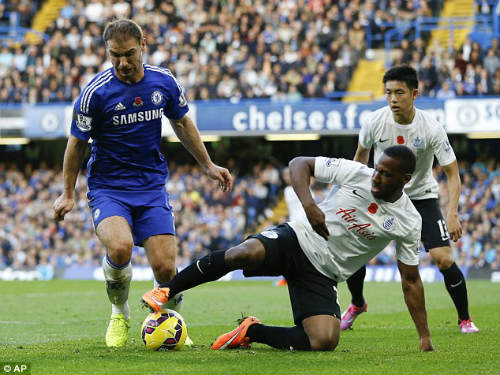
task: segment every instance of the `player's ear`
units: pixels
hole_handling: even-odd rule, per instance
[[[414,101],[418,96],[419,94],[419,92],[418,88],[416,88],[412,90],[412,95]]]
[[[403,175],[403,181],[405,185],[411,180],[412,175],[409,173],[407,173]]]
[[[146,46],[146,39],[144,36],[141,41],[141,48],[144,53]]]

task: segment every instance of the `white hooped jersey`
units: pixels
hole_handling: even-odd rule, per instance
[[[398,145],[405,145],[413,151],[416,157],[416,169],[410,181],[405,187],[405,192],[411,199],[419,200],[433,198],[438,198],[438,184],[432,175],[432,167],[435,154],[440,165],[445,166],[451,164],[456,158],[447,136],[444,128],[429,114],[415,107],[415,116],[411,124],[402,125],[395,122],[390,106],[386,106],[372,113],[367,123],[362,126],[359,136],[359,142],[362,147],[369,150],[374,147],[374,160],[377,160],[387,147]]]
[[[418,265],[421,227],[421,218],[408,196],[404,194],[396,201],[391,203],[374,197],[371,192],[371,178],[374,170],[363,164],[351,160],[317,157],[315,161],[314,177],[320,181],[335,184],[324,201],[319,204],[319,208],[324,212],[326,224],[330,234],[327,241],[313,230],[307,219],[300,221],[292,221],[287,223],[294,229],[301,247],[308,259],[322,274],[339,282],[345,280],[386,247],[392,239],[396,241],[396,255],[398,260],[407,265]]]

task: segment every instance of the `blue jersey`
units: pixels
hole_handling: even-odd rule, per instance
[[[188,112],[188,106],[181,87],[169,70],[144,64],[144,76],[139,82],[132,84],[125,83],[116,78],[113,67],[99,74],[85,87],[75,104],[70,133],[81,140],[87,141],[92,137],[91,154],[87,167],[88,184],[89,190],[98,189],[115,189],[133,191],[155,191],[163,190],[168,172],[166,162],[160,151],[162,116],[178,120]]]

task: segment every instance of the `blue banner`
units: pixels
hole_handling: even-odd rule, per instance
[[[311,133],[323,135],[338,134],[357,134],[372,112],[386,105],[386,101],[375,101],[367,103],[347,103],[322,99],[304,99],[296,102],[276,101],[265,99],[243,100],[235,103],[226,100],[198,101],[190,103],[190,116],[195,120],[201,133],[205,135],[236,136],[249,136],[286,133]],[[498,98],[484,98],[444,100],[426,98],[416,100],[415,104],[417,108],[425,110],[444,126],[448,133],[487,132],[499,132],[498,122],[500,105]],[[15,121],[20,122],[24,137],[33,138],[63,138],[68,136],[72,113],[72,104],[55,104],[51,105],[22,105],[22,116],[1,118],[0,128],[9,126]],[[165,134],[174,134],[167,120],[163,118]]]
[[[24,130],[24,135],[29,138],[45,138],[49,139],[66,137],[67,135],[68,119],[67,117],[68,107],[70,112],[72,108],[65,105],[55,104],[53,105],[24,105],[23,108],[24,117],[26,120],[26,126]]]
[[[376,110],[386,105],[386,101],[380,101],[368,103],[346,103],[317,99],[309,99],[295,102],[285,102],[266,100],[243,101],[236,103],[232,103],[225,101],[195,102],[195,109],[197,125],[201,133],[238,136],[270,134],[275,133],[316,133],[325,135],[341,133],[346,134],[356,134],[372,111]],[[444,124],[445,119],[444,106],[444,100],[420,100],[416,102],[416,106],[430,111],[439,122]]]

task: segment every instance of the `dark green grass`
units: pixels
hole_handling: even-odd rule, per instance
[[[500,374],[500,318],[499,285],[483,281],[468,281],[471,314],[482,332],[474,335],[462,335],[457,328],[455,311],[442,283],[425,284],[429,323],[436,352],[420,354],[416,332],[403,300],[400,283],[368,283],[365,288],[370,310],[358,319],[353,330],[342,333],[340,343],[335,352],[311,353],[280,351],[255,343],[251,349],[215,352],[208,350],[212,340],[220,334],[234,328],[236,319],[243,313],[255,315],[268,325],[292,325],[292,317],[286,288],[273,287],[270,282],[220,282],[198,287],[186,293],[182,314],[187,322],[190,334],[196,345],[177,352],[149,352],[144,349],[139,333],[141,323],[146,314],[138,305],[140,294],[151,287],[151,283],[133,283],[131,290],[132,325],[127,346],[121,349],[108,349],[103,342],[110,309],[102,282],[60,281],[46,282],[0,282],[0,361],[31,361],[32,374],[274,374]],[[339,290],[342,309],[346,307],[348,300],[345,284],[341,284]]]

